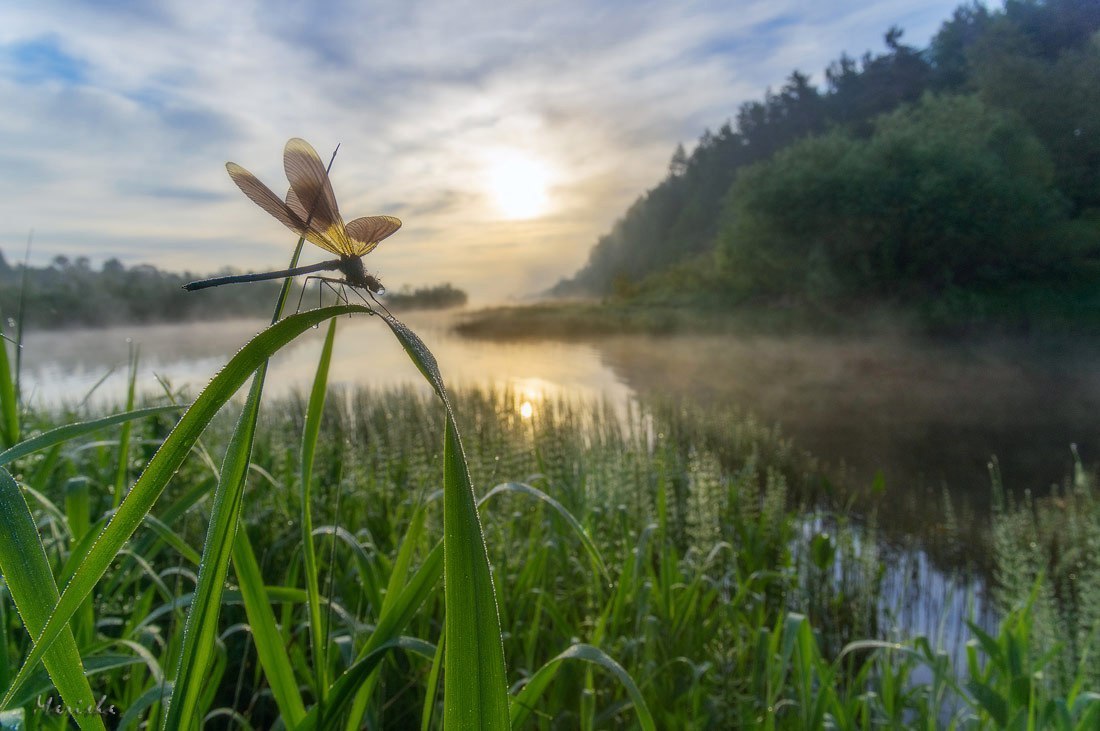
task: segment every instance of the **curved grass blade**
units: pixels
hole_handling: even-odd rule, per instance
[[[337,727],[338,714],[331,712],[335,708],[341,708],[350,702],[357,691],[359,686],[373,671],[377,665],[391,649],[403,649],[420,655],[430,660],[434,657],[436,648],[432,644],[416,638],[404,637],[397,637],[380,644],[369,651],[336,680],[330,690],[330,705],[325,705],[325,715],[323,721],[319,718],[320,704],[313,707],[302,723],[297,727],[297,731],[310,731],[314,729],[333,729]]]
[[[87,658],[83,663],[85,671],[87,677],[131,666],[144,664],[143,658],[130,655],[112,654],[108,655],[98,655]],[[13,701],[13,707],[23,707],[35,701],[36,697],[49,693],[55,686],[47,673],[36,672],[24,686],[23,690]],[[0,723],[0,729],[6,728]]]
[[[446,632],[444,691],[444,726],[448,728],[508,728],[508,696],[502,637],[493,583],[474,493],[455,419],[436,360],[422,340],[402,323],[387,313],[377,313],[383,318],[417,367],[437,392],[446,410],[444,453],[444,528]]]
[[[55,446],[106,427],[142,418],[181,410],[183,406],[170,405],[133,410],[89,421],[67,424],[48,431],[14,445],[0,453],[0,465],[6,464],[32,453]]]
[[[3,336],[2,315],[0,315],[0,347],[0,446],[7,447],[17,442],[19,438],[19,421],[18,394],[12,368],[12,363],[8,356],[6,336]]]
[[[202,682],[215,657],[221,659],[221,651],[215,644],[217,624],[230,556],[242,545],[242,562],[256,563],[247,541],[235,542],[262,394],[266,376],[267,359],[257,369],[249,394],[226,451],[217,486],[194,599],[187,618],[175,687],[182,690],[182,695],[173,694],[167,703],[165,724],[167,728],[189,728],[194,725],[204,704]],[[299,720],[305,711],[298,692],[288,690],[285,682],[290,663],[278,641],[267,647],[263,657],[271,666],[265,665],[280,685],[281,708],[293,722]],[[247,614],[266,632],[275,624],[262,580],[257,581],[246,565],[245,574],[249,581],[242,589]],[[272,317],[273,325],[280,316],[290,289],[289,278],[283,285]],[[303,243],[300,239],[291,260],[297,261]]]
[[[422,714],[421,731],[430,731],[435,709],[435,702],[438,695],[439,683],[439,677],[443,663],[443,654],[445,647],[445,632],[442,631],[426,685],[424,706]]]
[[[212,380],[185,413],[155,454],[91,549],[72,580],[63,592],[55,610],[44,627],[0,706],[4,708],[84,599],[103,575],[120,549],[152,507],[172,476],[216,413],[252,373],[274,353],[304,331],[328,318],[354,313],[370,313],[369,308],[353,305],[342,305],[299,313],[284,319],[255,336]]]
[[[267,681],[280,712],[288,727],[292,727],[301,721],[306,715],[305,707],[289,657],[273,613],[270,608],[270,599],[281,592],[264,586],[262,574],[246,531],[241,530],[237,533],[233,553],[233,565],[255,642],[257,653]],[[293,601],[303,601],[305,597],[294,596]]]
[[[47,623],[59,595],[49,563],[38,534],[32,514],[16,482],[6,470],[0,468],[0,568],[24,625],[32,636],[37,635]],[[93,694],[85,674],[76,642],[70,627],[66,624],[58,630],[58,641],[44,653],[43,661],[49,674],[66,705],[75,708],[90,708],[96,706]],[[105,729],[102,719],[97,714],[74,714],[82,729]]]
[[[574,644],[559,655],[549,661],[533,675],[513,700],[511,707],[511,728],[516,729],[522,728],[527,720],[538,699],[556,675],[563,661],[573,659],[583,661],[605,669],[618,679],[632,700],[639,724],[646,731],[655,731],[656,725],[640,690],[628,672],[612,658],[599,648],[584,644]]]
[[[395,601],[379,618],[374,630],[357,656],[356,663],[360,662],[373,652],[398,639],[401,632],[436,586],[444,569],[444,553],[442,541],[428,555],[423,563],[404,587]],[[325,724],[330,727],[341,714],[345,705],[351,703],[360,690],[361,683],[371,675],[369,671],[354,682],[344,679],[350,669],[333,683],[325,710]],[[310,710],[310,716],[298,727],[303,731],[310,731],[318,727],[317,708]],[[336,694],[335,689],[342,684],[348,684],[351,692]]]
[[[311,494],[313,465],[323,412],[337,320],[333,319],[329,324],[312,388],[303,431],[300,464],[302,546],[309,615],[312,659],[319,702],[323,702],[327,693],[329,683],[325,633],[321,612],[316,555],[313,541],[312,502]]]
[[[381,608],[378,613],[379,618],[386,616],[397,602],[401,594],[401,588],[406,584],[415,547],[419,544],[424,527],[426,512],[422,505],[415,510],[406,530],[396,557],[391,568],[384,596],[381,601]],[[378,679],[378,674],[371,674],[358,690],[352,705],[345,727],[346,731],[355,731],[362,726],[368,703]]]
[[[132,423],[127,421],[122,427],[119,440],[119,453],[113,503],[116,507],[121,502],[124,491],[129,484],[129,473],[130,467],[129,460]],[[130,345],[128,382],[126,411],[132,411],[134,407],[140,347],[131,342]]]
[[[183,643],[174,683],[177,690],[168,700],[164,727],[174,729],[197,728],[199,707],[206,673],[214,660],[218,617],[220,612],[222,591],[242,507],[244,486],[250,460],[259,401],[262,393],[262,379],[265,368],[261,367],[253,382],[245,405],[226,451],[213,501],[210,520],[199,567],[198,582],[185,625]]]
[[[276,640],[261,647],[259,656],[266,674],[273,679],[273,694],[286,718],[297,719],[304,715],[304,707],[294,681],[289,659],[279,638],[268,596],[246,534],[237,531],[245,483],[250,465],[260,401],[266,376],[267,359],[257,368],[247,400],[226,452],[222,469],[217,470],[218,478],[211,514],[211,527],[205,544],[196,585],[195,601],[188,613],[175,687],[183,689],[183,697],[177,698],[173,693],[166,710],[166,727],[173,728],[191,724],[208,702],[214,687],[200,694],[202,680],[214,659],[223,660],[222,647],[215,644],[215,635],[230,553],[238,562],[238,580],[243,577],[240,594],[248,617],[264,638]],[[272,325],[278,321],[290,292],[290,279],[283,282],[273,313]],[[304,242],[300,238],[291,259],[291,267],[298,261]]]
[[[576,518],[559,502],[542,491],[532,486],[522,483],[511,482],[497,485],[484,495],[478,502],[479,507],[496,495],[510,492],[529,496],[545,503],[554,509],[567,523],[579,537],[600,572],[604,576],[605,580],[610,581],[610,574],[598,549],[587,532]]]

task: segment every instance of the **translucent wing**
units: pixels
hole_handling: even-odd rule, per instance
[[[306,228],[303,220],[285,203],[251,173],[235,163],[229,162],[226,166],[229,175],[246,196],[294,232],[303,236],[306,232]]]
[[[355,255],[347,238],[334,194],[325,168],[313,147],[302,139],[292,138],[287,142],[284,152],[284,166],[288,180],[297,200],[296,207],[301,211],[308,212],[310,230],[336,247],[334,254]],[[311,241],[327,248],[312,237],[308,237]]]
[[[303,221],[309,219],[309,226],[304,236],[312,243],[336,255],[345,255],[344,246],[330,239],[326,230],[319,227],[315,219],[310,219],[308,213],[295,192],[292,188],[287,191],[286,204],[289,209]]]
[[[354,255],[362,256],[373,250],[380,241],[393,234],[401,227],[402,223],[398,218],[390,216],[369,216],[355,219],[347,224],[346,232],[352,246],[355,250]]]

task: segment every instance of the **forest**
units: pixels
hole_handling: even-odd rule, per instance
[[[826,68],[824,89],[796,69],[778,91],[744,105],[716,132],[706,131],[690,153],[678,145],[663,181],[637,200],[592,250],[585,267],[550,290],[557,295],[595,295],[627,302],[701,304],[724,310],[752,306],[861,311],[886,305],[918,311],[928,323],[982,322],[996,315],[1030,320],[1100,318],[1100,302],[1094,293],[1100,269],[1100,5],[1095,0],[1011,0],[995,11],[977,3],[960,6],[923,50],[905,44],[899,27],[885,32],[885,53],[841,57]]]
[[[97,327],[128,323],[153,323],[219,319],[229,317],[269,316],[271,306],[281,285],[281,280],[256,282],[243,286],[226,286],[210,288],[197,293],[183,291],[182,284],[205,277],[191,272],[177,273],[162,271],[150,265],[138,265],[128,268],[115,258],[109,259],[97,271],[86,257],[56,256],[49,265],[42,267],[11,265],[0,251],[0,316],[14,321],[22,311],[24,325],[35,330],[74,327]],[[466,293],[447,284],[413,289],[407,285],[386,296],[383,301],[389,307],[403,310],[447,308],[466,304]],[[313,307],[319,294],[312,291],[305,295]],[[240,273],[226,269],[218,274]]]

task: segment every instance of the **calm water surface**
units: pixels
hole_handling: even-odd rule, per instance
[[[530,341],[507,343],[466,340],[449,331],[454,314],[410,313],[405,319],[435,353],[448,385],[511,386],[536,408],[543,398],[606,398],[621,411],[638,395],[660,394],[707,406],[733,408],[773,426],[826,463],[828,471],[849,486],[867,486],[877,479],[887,486],[878,508],[881,535],[921,538],[917,547],[903,551],[884,585],[883,608],[903,634],[931,634],[959,652],[966,630],[960,619],[973,613],[988,617],[979,582],[940,571],[946,555],[928,536],[958,534],[944,529],[946,494],[965,544],[953,550],[974,553],[988,519],[991,491],[988,463],[996,454],[1007,491],[1044,493],[1072,470],[1072,443],[1088,467],[1100,456],[1100,342],[1018,339],[947,344],[887,337],[833,337],[626,336],[576,342]],[[147,392],[159,391],[154,374],[195,394],[264,322],[243,320],[29,335],[24,349],[24,390],[33,406],[51,407],[87,401],[101,407],[117,407],[125,395],[127,355],[132,344],[140,347],[139,385]],[[427,386],[382,322],[363,317],[341,320],[329,379],[335,384],[383,387],[411,384],[427,392]],[[307,332],[273,358],[267,391],[276,396],[309,390],[323,338],[324,329]]]
[[[936,515],[945,490],[960,501],[955,508],[981,522],[990,500],[989,461],[996,454],[1007,490],[1044,492],[1072,469],[1071,444],[1076,444],[1086,465],[1096,462],[1100,449],[1100,345],[1092,342],[1015,339],[950,345],[885,337],[875,338],[680,336],[662,338],[626,336],[579,342],[527,341],[508,343],[467,340],[449,332],[452,314],[409,313],[406,319],[433,350],[449,385],[513,386],[535,404],[547,397],[606,398],[621,408],[636,394],[665,394],[706,405],[728,405],[779,427],[801,447],[823,459],[849,483],[868,486],[880,471],[893,507]],[[159,389],[154,374],[195,393],[264,323],[260,320],[231,321],[30,334],[24,348],[24,391],[34,406],[55,406],[88,400],[101,405],[121,403],[125,392],[127,356],[131,342],[141,348],[139,385],[149,393]],[[340,321],[330,379],[334,383],[386,386],[409,384],[428,389],[382,322],[360,317]],[[267,388],[275,396],[309,389],[324,331],[313,329],[274,357]]]

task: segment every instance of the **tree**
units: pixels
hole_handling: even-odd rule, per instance
[[[1057,54],[1047,44],[1077,39],[1080,35],[1067,27],[1072,20],[1088,27],[1076,3],[1064,0],[1045,13],[1056,19],[1039,20],[1031,3],[1014,3],[1005,7],[1012,11],[999,18],[986,35],[972,47],[968,56],[976,90],[987,103],[1019,114],[1048,149],[1055,165],[1057,185],[1070,200],[1078,214],[1090,208],[1100,208],[1100,40],[1074,45]],[[1100,11],[1093,1],[1092,27],[1100,27]]]
[[[683,144],[679,143],[670,161],[668,173],[670,177],[678,177],[682,175],[687,171],[688,165],[688,159]]]
[[[732,286],[745,295],[823,300],[862,297],[932,299],[953,288],[973,289],[1047,277],[1066,271],[1084,252],[1071,250],[1065,236],[1066,204],[1052,184],[1053,168],[1041,143],[1014,117],[983,104],[976,96],[926,97],[919,104],[899,110],[876,121],[871,139],[862,140],[840,130],[790,146],[769,161],[743,171],[730,193],[728,220],[720,240],[720,261]]]

